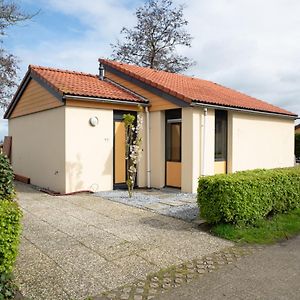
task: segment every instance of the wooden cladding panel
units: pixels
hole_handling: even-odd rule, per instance
[[[92,108],[107,109],[116,110],[135,111],[139,111],[141,110],[139,106],[137,105],[133,105],[106,103],[93,101],[75,100],[77,99],[73,100],[66,100],[66,105],[69,106],[75,107]]]
[[[106,77],[127,88],[142,96],[146,98],[150,101],[150,104],[149,111],[156,111],[179,108],[178,107],[178,106],[168,101],[163,98],[156,95],[152,93],[147,90],[140,87],[120,77],[109,72],[106,72]]]
[[[31,79],[29,83],[18,102],[12,113],[10,118],[13,118],[45,110],[62,106],[64,104],[54,96],[33,79]]]
[[[215,161],[214,166],[214,174],[226,174],[227,172],[227,162],[225,161]]]
[[[175,162],[167,161],[166,166],[166,185],[168,186],[181,188],[181,162]]]

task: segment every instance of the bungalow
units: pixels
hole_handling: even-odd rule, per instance
[[[212,82],[182,75],[170,73],[104,59],[100,59],[99,76],[31,65],[4,116],[9,122],[9,134],[12,138],[11,160],[14,172],[19,175],[29,177],[32,184],[63,193],[85,190],[102,191],[124,186],[126,179],[125,134],[122,116],[127,112],[143,115],[143,155],[138,167],[137,186],[161,188],[167,186],[176,187],[185,192],[196,192],[198,176],[235,172],[248,169],[284,167],[294,166],[294,121],[297,115],[275,106]]]

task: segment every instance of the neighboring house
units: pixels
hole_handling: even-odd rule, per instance
[[[141,187],[149,186],[159,188],[166,186],[178,187],[185,192],[196,192],[198,176],[260,168],[288,167],[294,165],[294,121],[297,116],[290,112],[233,90],[211,82],[181,75],[100,59],[99,76],[34,66],[30,66],[14,98],[5,114],[5,118],[9,119],[9,134],[12,138],[12,163],[15,173],[30,178],[32,184],[63,193],[87,189],[97,191],[110,190],[124,185],[126,180],[125,135],[122,117],[125,112],[140,113],[144,116],[143,139],[143,155],[138,168],[137,185]]]
[[[295,126],[295,133],[300,133],[300,124],[299,124]]]

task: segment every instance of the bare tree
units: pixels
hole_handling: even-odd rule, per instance
[[[9,53],[4,49],[3,44],[3,37],[6,33],[6,30],[10,27],[24,21],[32,18],[34,16],[25,13],[21,11],[19,7],[16,3],[12,1],[8,1],[0,0],[0,107],[3,108],[7,107],[8,104],[17,85],[16,83],[18,66],[18,59],[13,55]]]
[[[184,29],[188,23],[183,16],[183,5],[175,7],[172,0],[148,0],[144,5],[136,10],[135,14],[137,18],[137,24],[132,30],[125,27],[120,31],[124,36],[124,42],[117,40],[116,44],[112,44],[113,51],[112,58],[127,63],[133,63],[138,65],[171,72],[182,72],[195,63],[187,57],[178,54],[177,51],[178,46],[184,46],[191,47],[192,36]]]

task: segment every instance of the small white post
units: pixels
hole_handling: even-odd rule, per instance
[[[150,125],[150,115],[148,107],[145,107],[146,117],[146,136],[147,160],[147,188],[150,188],[151,186],[151,178],[150,161]]]
[[[208,112],[207,108],[204,108],[204,113],[202,129],[202,149],[201,168],[201,175],[204,176],[206,175],[206,167],[205,163],[206,153],[206,126],[207,112]]]

